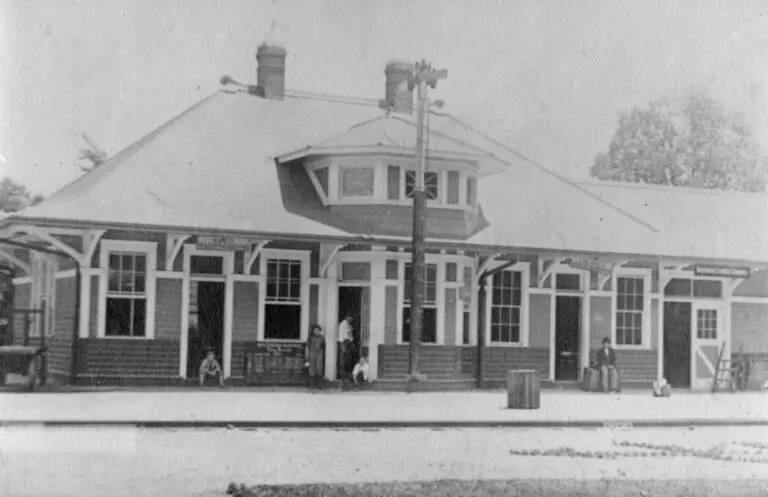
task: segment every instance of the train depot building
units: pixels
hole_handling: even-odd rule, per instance
[[[380,103],[318,96],[285,89],[285,49],[264,44],[258,51],[257,85],[224,87],[35,206],[0,220],[1,237],[21,243],[2,246],[2,257],[16,265],[15,308],[46,309],[31,325],[32,343],[44,333],[49,347],[48,375],[63,382],[149,385],[194,382],[205,348],[214,348],[230,384],[287,382],[275,369],[301,370],[300,345],[316,322],[327,336],[325,376],[334,380],[337,374],[336,326],[350,312],[373,376],[382,387],[402,388],[406,382],[409,355],[411,195],[415,182],[416,121],[411,100],[396,97],[410,70],[406,63],[389,63],[384,74],[385,97]],[[426,293],[421,370],[434,389],[500,385],[509,369],[537,369],[546,382],[576,382],[605,336],[614,344],[623,384],[649,384],[662,375],[679,388],[703,388],[711,385],[721,345],[727,355],[768,355],[768,202],[763,194],[697,191],[680,188],[569,182],[527,161],[449,114],[431,113],[428,132]],[[30,245],[58,250],[62,257],[25,248]],[[19,341],[24,325],[17,319],[14,338]],[[271,362],[279,350],[286,351],[279,366]]]

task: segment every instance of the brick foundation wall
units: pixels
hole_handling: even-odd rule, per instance
[[[90,339],[79,339],[79,377],[102,378],[108,379],[121,377],[146,379],[159,378],[178,378],[180,360],[179,353],[179,341],[158,339],[151,340],[111,338],[105,339]]]
[[[542,378],[549,378],[549,365],[550,361],[548,348],[502,347],[488,347],[484,349],[483,364],[483,379],[489,381],[506,380],[507,371],[516,369],[527,370],[538,370]]]
[[[476,370],[476,346],[422,346],[420,370],[428,379],[439,380],[470,380],[475,378]],[[549,349],[543,349],[500,347],[485,348],[483,365],[484,379],[491,381],[505,381],[507,370],[514,369],[534,369],[540,371],[544,379],[549,377]],[[379,349],[379,378],[384,379],[402,379],[409,373],[409,345],[381,345]]]
[[[616,357],[617,366],[620,372],[622,381],[631,382],[652,382],[656,380],[658,375],[657,367],[658,359],[658,351],[654,350],[616,350]],[[592,358],[597,351],[592,350]]]
[[[449,346],[431,346],[424,345],[421,349],[420,371],[431,380],[472,379],[474,370],[466,371],[462,366],[463,351],[471,347]],[[380,379],[402,379],[409,373],[409,345],[379,345],[379,369],[378,374]]]

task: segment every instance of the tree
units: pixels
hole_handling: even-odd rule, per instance
[[[40,194],[35,195],[28,191],[26,187],[16,182],[10,178],[4,178],[0,183],[0,212],[16,212],[29,206],[35,205],[44,199]]]
[[[100,166],[108,158],[108,154],[88,135],[82,132],[81,136],[87,144],[87,147],[80,150],[80,154],[79,159],[88,162],[90,165],[79,165],[80,169],[86,172],[89,172]]]
[[[740,114],[725,109],[703,93],[691,91],[685,98],[675,101],[666,98],[652,102],[647,108],[636,108],[620,115],[618,128],[607,151],[598,154],[591,169],[592,176],[605,181],[636,182],[673,185],[712,189],[724,189],[756,192],[765,190],[768,183],[768,158],[755,140]]]

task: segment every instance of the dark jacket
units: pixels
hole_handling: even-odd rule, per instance
[[[596,362],[598,367],[605,366],[616,366],[616,362],[615,351],[610,347],[607,352],[601,347],[596,354]]]
[[[307,359],[310,359],[322,356],[324,352],[325,346],[325,339],[323,335],[318,335],[311,333],[307,341],[306,348],[306,355]]]

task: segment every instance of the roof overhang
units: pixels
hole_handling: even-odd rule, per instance
[[[367,155],[382,155],[415,158],[415,152],[413,149],[379,144],[379,145],[348,147],[308,147],[276,157],[277,163],[284,163],[311,156],[324,156]],[[478,162],[491,157],[480,154],[465,154],[461,153],[437,150],[430,150],[428,154],[428,158],[437,160],[456,161],[467,161]]]
[[[411,247],[411,238],[358,234],[350,234],[345,236],[312,235],[297,233],[283,233],[248,231],[198,227],[194,228],[179,226],[143,224],[94,222],[76,220],[26,218],[19,215],[0,220],[0,233],[6,228],[16,224],[21,231],[23,225],[74,230],[78,229],[129,230],[181,235],[213,235],[276,240],[320,242],[324,243],[389,245]],[[645,254],[602,252],[593,252],[573,250],[471,243],[465,241],[435,238],[428,238],[427,243],[435,249],[471,251],[489,253],[513,253],[523,255],[536,255],[547,258],[582,257],[591,257],[610,260],[664,261],[666,263],[693,263],[749,266],[756,269],[768,269],[768,260],[757,260],[718,258],[684,257],[659,254]]]

